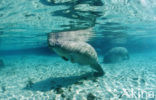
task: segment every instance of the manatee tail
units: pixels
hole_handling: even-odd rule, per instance
[[[97,71],[94,73],[94,75],[95,77],[99,77],[104,75],[105,73],[102,68],[100,64],[96,63],[98,64],[92,64],[91,67]]]

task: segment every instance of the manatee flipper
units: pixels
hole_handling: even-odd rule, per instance
[[[96,63],[98,64],[92,64],[91,67],[92,68],[96,70],[96,72],[94,72],[94,76],[97,77],[103,76],[105,73],[102,68],[100,64]]]
[[[66,58],[67,57],[62,56],[62,60],[63,59],[66,61],[70,60]]]

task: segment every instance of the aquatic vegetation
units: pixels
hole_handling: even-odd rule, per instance
[[[123,47],[115,47],[111,49],[105,54],[104,58],[104,62],[107,63],[113,63],[120,62],[126,60],[130,59],[129,58],[129,54],[127,49]]]

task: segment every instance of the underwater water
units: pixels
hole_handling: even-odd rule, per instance
[[[0,100],[155,100],[156,98],[156,0],[0,0]],[[94,48],[97,53],[98,62],[101,66],[105,73],[103,76],[97,77],[92,76],[93,69],[87,65],[84,66],[76,63],[72,63],[63,59],[53,51],[49,47],[47,40],[49,33],[56,34],[62,33],[63,32],[67,33],[63,36],[73,39],[72,42],[79,38],[83,40]],[[104,62],[104,58],[108,51],[115,47],[125,47],[128,51],[129,59],[115,62],[116,63],[108,63]],[[92,31],[85,30],[89,28]],[[80,33],[82,36],[78,37]],[[86,38],[86,33],[88,33]]]

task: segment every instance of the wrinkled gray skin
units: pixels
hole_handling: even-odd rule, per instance
[[[68,60],[72,62],[73,63],[77,63],[81,65],[91,65],[89,66],[97,71],[97,72],[94,73],[94,76],[102,76],[104,74],[103,70],[99,64],[98,65],[97,57],[98,59],[97,54],[93,47],[87,43],[83,41],[76,41],[65,39],[61,37],[60,39],[59,37],[60,35],[52,33],[53,34],[49,34],[48,40],[49,46],[50,48],[65,60],[68,61]]]
[[[129,58],[128,50],[126,48],[122,47],[115,47],[113,48],[106,53],[104,58],[104,62],[107,63],[115,63],[120,62],[126,60],[130,59]]]

